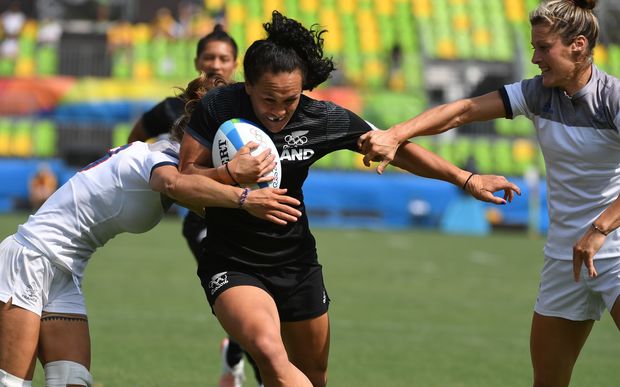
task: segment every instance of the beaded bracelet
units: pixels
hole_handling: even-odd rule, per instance
[[[239,208],[242,208],[245,202],[250,191],[250,188],[246,188],[248,187],[244,188],[239,198],[238,203]]]
[[[462,187],[463,190],[466,190],[466,187],[471,178],[475,175],[476,175],[475,173],[471,173],[469,177],[466,180]]]
[[[229,169],[228,164],[229,163],[225,163],[225,168],[227,172],[234,184],[238,186],[240,185],[235,179]]]

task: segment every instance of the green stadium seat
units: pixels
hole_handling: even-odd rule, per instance
[[[120,123],[115,126],[112,132],[112,146],[115,147],[121,146],[127,144],[127,138],[128,138],[132,128],[132,125],[129,123]]]
[[[488,137],[480,137],[473,141],[473,146],[472,153],[477,171],[480,173],[487,174],[496,172],[494,165],[491,142]]]
[[[453,161],[455,165],[462,167],[466,166],[472,156],[472,149],[473,147],[471,139],[467,136],[456,136],[453,141],[452,153],[453,155]]]
[[[53,122],[48,120],[42,120],[35,122],[32,129],[33,139],[33,152],[36,157],[52,157],[56,155],[57,151],[57,133]]]
[[[49,76],[57,74],[58,64],[58,51],[56,47],[49,45],[43,45],[38,48],[36,55],[36,64],[37,68],[36,71],[38,75],[45,76]]]
[[[495,173],[510,176],[514,175],[516,171],[512,151],[512,147],[511,142],[507,139],[497,138],[493,143],[492,149],[494,161],[495,169]]]
[[[445,139],[439,138],[436,143],[436,154],[448,161],[454,164],[455,160],[453,147],[453,143],[450,139]]]
[[[297,20],[299,17],[300,12],[299,9],[299,4],[298,0],[284,0],[283,3],[284,7],[284,11],[287,16]]]

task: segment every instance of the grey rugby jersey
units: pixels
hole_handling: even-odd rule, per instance
[[[546,166],[547,194],[548,211],[550,222],[546,244],[544,249],[545,255],[552,258],[572,260],[572,248],[590,225],[620,194],[620,81],[593,66],[591,79],[584,88],[571,97],[558,88],[547,88],[542,86],[542,76],[505,86],[500,91],[504,100],[507,118],[524,115],[533,121]],[[620,234],[613,231],[594,258],[620,257]]]
[[[315,100],[303,95],[295,112],[282,131],[274,134],[263,128],[254,113],[243,83],[215,88],[205,95],[193,113],[186,132],[210,150],[216,131],[224,121],[234,118],[242,118],[254,123],[269,135],[279,152],[282,169],[281,188],[287,188],[287,194],[300,200],[302,215],[298,221],[282,226],[253,217],[243,210],[224,208],[207,208],[205,219],[208,231],[204,244],[207,259],[226,259],[257,267],[278,266],[291,263],[315,262],[317,258],[314,239],[310,232],[303,202],[302,187],[311,165],[326,154],[342,149],[356,150],[358,136],[372,129],[368,123],[353,113],[330,102]]]

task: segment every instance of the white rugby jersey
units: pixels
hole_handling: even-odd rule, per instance
[[[548,211],[550,223],[544,252],[547,257],[568,260],[572,259],[572,247],[586,231],[590,224],[620,195],[620,81],[593,66],[591,79],[584,88],[571,97],[558,88],[544,88],[540,76],[505,86],[501,91],[508,118],[523,114],[533,121],[546,166],[547,196]],[[609,235],[595,258],[620,257],[620,234],[616,231]]]
[[[150,230],[162,219],[165,209],[160,194],[151,190],[149,184],[152,171],[159,166],[168,165],[178,165],[179,143],[164,140],[151,144],[136,142],[117,148],[112,149],[102,158],[90,164],[78,172],[55,192],[35,214],[31,215],[25,223],[19,226],[16,235],[18,241],[38,250],[52,261],[69,269],[80,280],[88,260],[96,249],[118,234],[123,232],[140,233]]]

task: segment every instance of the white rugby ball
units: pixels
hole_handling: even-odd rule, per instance
[[[215,167],[220,166],[230,161],[241,147],[252,141],[260,145],[251,152],[252,156],[257,156],[266,149],[270,149],[275,161],[276,165],[266,176],[273,176],[273,180],[268,182],[252,184],[243,184],[244,187],[248,187],[252,189],[267,188],[265,187],[279,188],[281,180],[281,163],[277,149],[268,134],[264,132],[261,128],[249,121],[241,119],[231,119],[221,124],[216,133],[213,141],[212,150],[212,160]]]

